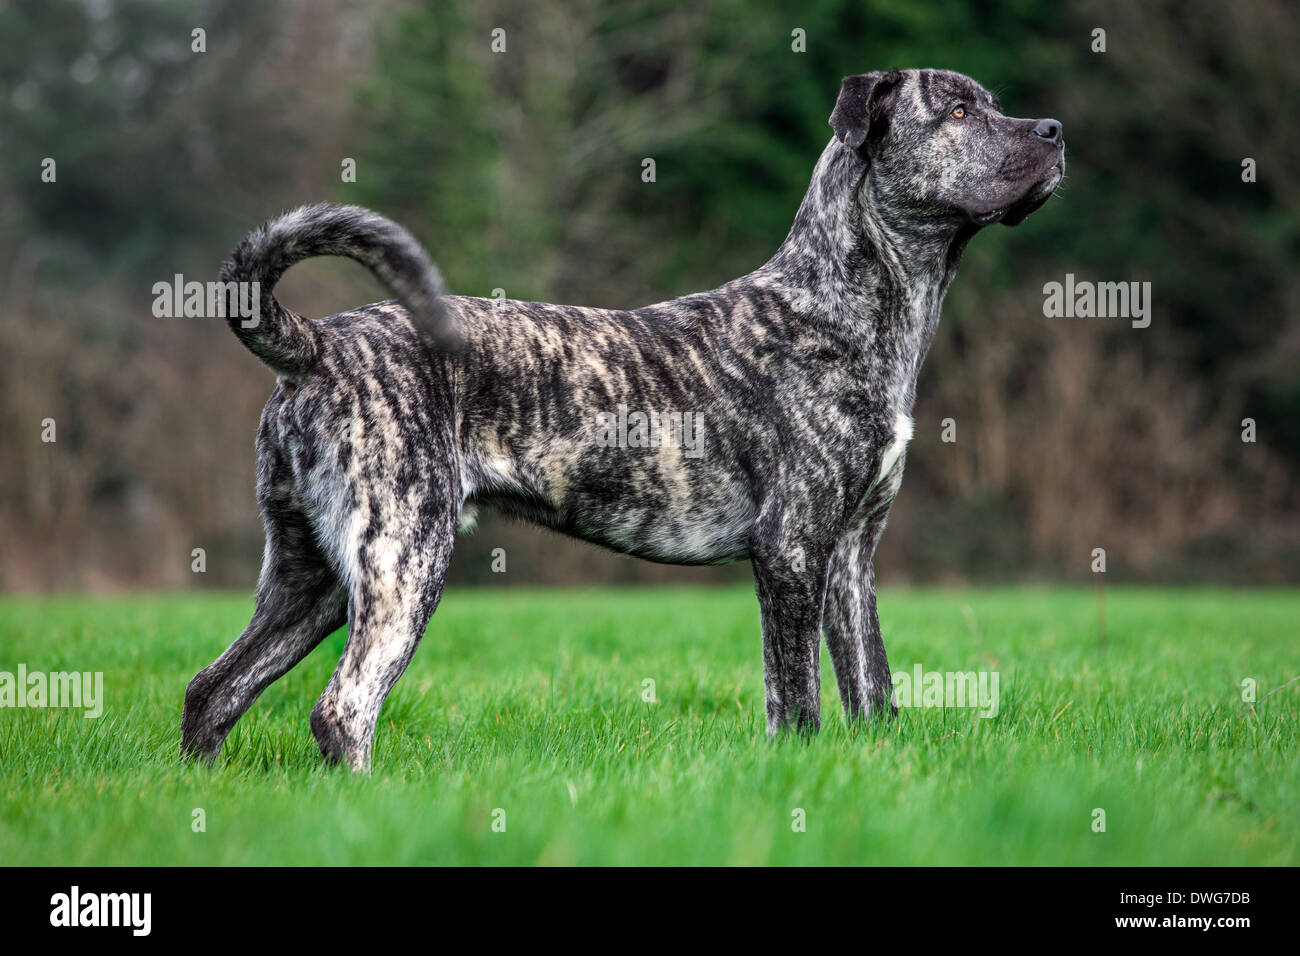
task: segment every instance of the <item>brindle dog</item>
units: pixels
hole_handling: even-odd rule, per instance
[[[903,474],[917,375],[939,320],[941,304],[967,241],[985,225],[1018,223],[1048,200],[1065,172],[1059,122],[1005,117],[993,96],[964,75],[936,70],[875,72],[845,78],[830,121],[835,135],[823,151],[789,235],[768,263],[720,288],[628,312],[446,295],[435,267],[407,232],[371,211],[327,204],[292,210],[249,234],[222,268],[223,282],[260,282],[260,322],[229,321],[239,339],[280,377],[260,422],[257,490],[267,537],[255,615],[243,634],[187,687],[182,728],[182,752],[214,759],[230,729],[261,692],[346,620],[349,634],[342,659],[310,718],[324,757],[367,770],[380,706],[410,660],[439,601],[460,517],[482,504],[630,555],[666,563],[705,564],[751,558],[761,612],[768,731],[819,728],[819,639],[823,629],[848,719],[896,712],[876,607],[872,557]],[[370,267],[397,298],[314,322],[286,310],[270,292],[293,263],[317,255],[347,256]],[[609,441],[608,421],[618,408],[691,414],[704,445],[688,453],[673,429],[655,441]]]

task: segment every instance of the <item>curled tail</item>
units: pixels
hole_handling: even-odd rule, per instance
[[[222,283],[258,283],[258,313],[252,317],[229,316],[228,323],[242,343],[277,373],[289,376],[301,375],[317,364],[320,331],[310,321],[281,306],[272,295],[275,284],[291,266],[310,257],[331,255],[350,258],[368,267],[409,313],[412,322],[432,347],[453,351],[460,342],[442,297],[445,291],[441,276],[419,243],[405,229],[380,215],[360,207],[324,203],[301,207],[282,214],[249,233],[233,251],[219,273]]]

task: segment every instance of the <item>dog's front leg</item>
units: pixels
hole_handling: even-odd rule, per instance
[[[892,680],[877,614],[873,556],[881,525],[850,528],[837,542],[827,575],[827,594],[823,619],[823,625],[845,715],[851,721],[876,715],[894,716],[898,712],[893,700]]]
[[[807,735],[817,733],[820,723],[820,684],[819,665],[821,613],[824,599],[828,549],[810,539],[790,538],[752,552],[757,594],[761,610],[768,734],[775,735],[790,728]]]

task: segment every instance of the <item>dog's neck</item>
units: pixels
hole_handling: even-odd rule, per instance
[[[877,183],[872,181],[867,161],[832,138],[819,159],[809,187],[785,242],[757,273],[777,282],[802,320],[818,325],[856,352],[879,352],[872,344],[882,337],[896,343],[896,350],[914,363],[907,376],[909,393],[938,323],[941,305],[971,233],[957,230],[948,222],[931,221],[906,210]]]

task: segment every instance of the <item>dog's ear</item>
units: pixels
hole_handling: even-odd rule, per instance
[[[865,143],[872,125],[879,123],[892,99],[888,94],[899,84],[903,75],[899,70],[893,70],[845,77],[834,109],[829,120],[837,138],[847,147],[857,150]]]

